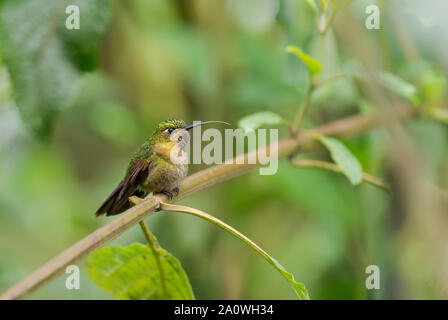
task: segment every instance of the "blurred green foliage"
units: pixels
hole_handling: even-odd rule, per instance
[[[287,45],[296,45],[314,57],[318,39],[314,11],[305,0],[251,0],[175,1],[159,0],[75,1],[81,8],[81,33],[62,28],[65,12],[57,0],[7,0],[0,2],[0,286],[1,292],[79,239],[105,223],[105,218],[96,219],[93,213],[121,178],[132,153],[145,139],[159,121],[172,117],[194,120],[225,120],[236,126],[240,118],[259,111],[272,111],[290,120],[310,87],[310,76],[304,63],[284,50]],[[368,185],[352,186],[345,177],[321,170],[292,168],[284,158],[274,176],[260,176],[256,171],[189,196],[181,203],[210,213],[226,221],[271,253],[299,280],[305,283],[313,299],[416,298],[447,298],[447,292],[436,271],[438,254],[425,240],[418,224],[407,223],[403,207],[387,194]],[[157,213],[147,221],[161,245],[181,261],[197,298],[294,299],[294,294],[274,270],[247,247],[212,225],[188,216]],[[385,70],[417,88],[422,108],[430,115],[446,105],[446,79],[448,66],[438,43],[447,25],[437,19],[428,25],[421,21],[433,21],[416,1],[406,0],[408,5],[395,6],[396,1],[372,1],[356,0],[347,8],[363,28],[366,4],[377,3],[384,11],[381,30],[368,31],[368,40],[379,49]],[[315,92],[302,126],[309,128],[352,114],[375,112],[377,107],[359,86],[355,76],[329,83]],[[417,153],[423,157],[425,182],[448,188],[448,132],[446,126],[426,116],[401,126],[415,143]],[[390,141],[385,131],[377,129],[345,142],[360,162],[363,171],[394,182],[388,159]],[[330,29],[324,40],[321,80],[352,69],[357,62],[338,34]],[[29,297],[49,299],[110,299],[88,278],[84,260],[81,266],[81,290],[66,290],[64,274]],[[405,28],[419,53],[417,58],[404,49],[394,14],[417,25]],[[365,287],[365,267],[372,263],[381,268],[381,291],[368,291]],[[114,246],[146,241],[137,225],[109,244]],[[52,19],[56,19],[57,28],[47,40],[48,49],[43,55],[38,47],[50,27]],[[330,160],[330,155],[322,149],[301,156]],[[421,213],[429,223],[436,221],[429,208]],[[203,165],[192,165],[191,173],[202,169]],[[446,243],[445,239],[437,235],[435,243]],[[280,130],[281,137],[287,137],[287,130]],[[83,11],[85,5],[93,8]]]
[[[60,2],[39,0],[35,1],[19,0],[21,1],[7,1],[3,4],[0,19],[2,34],[3,54],[15,89],[14,94],[18,107],[26,124],[39,136],[46,138],[51,134],[58,111],[66,109],[72,103],[78,92],[80,72],[87,65],[92,64],[88,60],[96,56],[96,52],[110,16],[111,0],[98,0],[90,1],[80,0],[72,2],[83,12],[83,28],[78,32],[70,32],[65,25],[65,8]]]

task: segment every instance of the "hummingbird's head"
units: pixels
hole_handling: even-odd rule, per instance
[[[158,125],[154,134],[156,138],[156,142],[159,148],[163,147],[166,151],[170,150],[177,145],[177,146],[183,150],[185,150],[187,143],[188,145],[189,137],[188,127],[184,120],[178,119],[168,119],[158,124]]]
[[[182,119],[170,119],[159,123],[153,135],[154,151],[160,156],[166,159],[172,159],[173,152],[176,157],[183,158],[190,138],[189,129],[209,123],[222,123],[229,124],[221,121],[216,121],[196,122],[188,126]]]
[[[157,137],[158,142],[172,142],[174,141],[184,143],[188,140],[189,136],[188,131],[195,127],[205,124],[212,123],[223,123],[228,125],[228,123],[221,121],[215,121],[197,122],[191,125],[187,125],[184,120],[178,119],[169,119],[160,123],[157,127],[155,133],[154,133]]]
[[[172,136],[177,129],[183,129],[188,126],[187,125],[184,120],[178,119],[170,119],[160,122],[157,127],[155,133],[159,136],[159,140],[167,142],[169,141],[173,141]]]

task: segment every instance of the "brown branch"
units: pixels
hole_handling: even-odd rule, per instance
[[[22,280],[0,295],[0,299],[19,299],[39,288],[65,271],[66,267],[74,263],[121,234],[157,210],[160,201],[167,202],[167,196],[158,194],[147,198],[141,203],[129,209],[102,227],[94,231],[49,261]],[[279,158],[287,156],[298,150],[303,151],[310,150],[319,146],[314,140],[313,134],[317,133],[330,136],[345,138],[357,135],[384,124],[384,119],[376,115],[356,115],[321,126],[311,132],[301,132],[296,139],[289,138],[278,141],[278,154]],[[187,177],[181,184],[179,194],[174,200],[179,200],[195,192],[243,174],[261,165],[257,161],[256,164],[222,164],[216,165]],[[400,107],[394,118],[385,121],[392,121],[397,119],[411,116],[416,114],[416,110],[408,107]],[[246,163],[254,163],[249,160],[257,160],[257,149],[237,158],[244,158]],[[264,147],[267,152],[269,152],[269,147]],[[233,163],[239,163],[236,158]]]

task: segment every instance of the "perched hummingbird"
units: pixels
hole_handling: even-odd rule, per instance
[[[188,143],[189,135],[188,131],[194,127],[200,125],[213,122],[226,123],[219,121],[211,121],[196,123],[188,126],[183,120],[177,119],[169,119],[158,124],[154,132],[144,144],[134,153],[129,164],[124,178],[96,212],[96,217],[105,214],[108,216],[118,214],[128,209],[131,205],[128,199],[132,196],[143,198],[151,192],[156,193],[165,193],[170,199],[174,194],[179,192],[179,182],[187,175],[188,169],[188,163],[185,149]],[[173,154],[176,158],[173,162]]]

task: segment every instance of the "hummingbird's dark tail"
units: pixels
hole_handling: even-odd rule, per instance
[[[114,190],[95,213],[97,217],[104,214],[108,216],[118,214],[130,208],[129,197],[134,196],[143,197],[146,192],[139,190],[138,186],[145,180],[149,172],[149,163],[144,159],[136,162],[126,177]]]
[[[116,201],[119,194],[123,187],[124,181],[122,181],[109,196],[100,207],[96,212],[95,214],[97,217],[104,214],[109,215],[109,212]]]
[[[121,182],[117,187],[104,202],[96,212],[95,214],[97,217],[101,215],[106,214],[107,216],[114,215],[118,214],[128,209],[132,206],[127,199],[131,196],[144,197],[145,193],[141,190],[137,190],[127,198],[123,198],[127,201],[120,201],[119,194],[123,187],[124,182]]]

